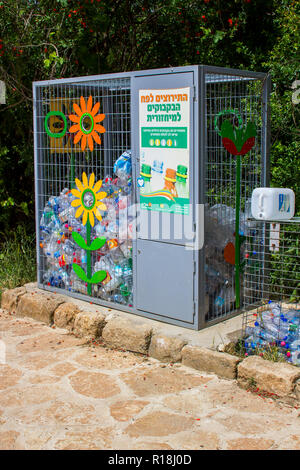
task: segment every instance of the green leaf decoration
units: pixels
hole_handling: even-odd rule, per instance
[[[256,137],[257,133],[256,125],[252,122],[249,122],[246,127],[244,134],[244,139],[247,140],[247,139],[252,137]]]
[[[89,247],[87,247],[85,239],[77,232],[73,231],[72,233],[72,237],[76,244],[80,247],[86,250]]]
[[[240,152],[245,142],[250,138],[255,137],[257,133],[255,124],[252,122],[250,122],[245,126],[240,129],[231,124],[229,120],[225,120],[222,124],[220,133],[222,137],[230,140],[235,146],[238,152]]]
[[[94,274],[91,279],[87,280],[87,282],[93,284],[97,284],[103,281],[107,276],[107,272],[105,271],[99,271],[95,273]]]
[[[74,263],[72,266],[73,269],[76,274],[79,278],[85,282],[87,282],[89,281],[85,272],[79,265]]]
[[[94,251],[99,249],[100,248],[105,244],[106,240],[106,238],[95,238],[97,239],[93,240],[89,247],[86,247],[86,250]]]
[[[229,120],[225,120],[222,124],[221,127],[221,131],[220,133],[223,138],[225,137],[233,141],[234,142],[236,137],[234,131],[233,125],[231,124]]]

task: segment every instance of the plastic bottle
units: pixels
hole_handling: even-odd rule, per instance
[[[120,248],[122,252],[124,257],[126,258],[130,258],[132,255],[132,242],[133,241],[127,240],[120,244]]]
[[[116,293],[111,296],[111,301],[116,303],[126,305],[127,303],[126,299],[120,294]]]
[[[244,345],[247,351],[248,350],[255,350],[256,348],[260,348],[264,347],[268,345],[268,342],[267,342],[260,338],[254,335],[251,335],[245,340]]]
[[[114,263],[118,263],[125,258],[124,257],[124,256],[121,249],[120,250],[118,239],[116,238],[111,239],[107,240],[107,244],[109,252]]]
[[[164,189],[170,191],[170,192],[174,197],[178,197],[177,191],[175,186],[176,178],[176,171],[173,169],[167,168],[166,171],[164,181]]]
[[[164,182],[162,175],[163,175],[163,162],[158,160],[154,160],[153,162],[152,169],[152,175],[151,186],[153,191],[154,191],[158,190],[163,188]]]
[[[152,191],[151,182],[150,183],[152,175],[151,174],[151,166],[146,164],[142,164],[142,166],[140,174],[144,181],[144,185],[141,187],[140,188],[140,193],[143,194],[147,194],[151,192]]]
[[[132,171],[131,154],[131,150],[128,150],[122,153],[122,154],[116,161],[113,169],[115,174],[122,180],[127,180],[131,175]]]
[[[175,185],[177,192],[179,198],[188,198],[189,196],[188,188],[187,183],[187,167],[182,165],[178,165],[177,167],[176,178],[176,183]]]
[[[259,220],[286,220],[291,218],[294,216],[295,208],[295,194],[291,189],[285,188],[255,188],[252,194],[251,207],[252,217]]]
[[[215,311],[220,312],[226,309],[229,309],[232,304],[234,303],[235,299],[235,292],[233,286],[230,286],[227,280],[226,280],[221,287],[215,298],[214,303]]]
[[[290,362],[291,362],[296,365],[300,365],[300,339],[298,339],[294,341],[289,345],[289,350],[291,353]]]

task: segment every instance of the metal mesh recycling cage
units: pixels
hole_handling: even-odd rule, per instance
[[[33,83],[34,103],[34,138],[38,283],[39,287],[154,319],[197,330],[236,314],[245,303],[243,266],[244,240],[248,233],[249,199],[254,188],[268,185],[268,163],[269,129],[268,125],[270,80],[266,74],[207,66],[182,67],[46,81]]]

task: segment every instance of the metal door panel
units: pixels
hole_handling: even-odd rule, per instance
[[[193,290],[193,251],[187,250],[182,246],[145,240],[137,240],[137,309],[174,319],[181,320],[186,322],[193,323],[194,313]]]

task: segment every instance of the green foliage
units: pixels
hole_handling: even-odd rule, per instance
[[[31,282],[36,280],[36,261],[35,240],[33,236],[27,234],[24,226],[18,226],[14,232],[0,244],[0,297],[3,289],[11,289],[22,285],[27,282]]]
[[[267,61],[261,64],[269,69],[273,83],[273,87],[271,95],[271,112],[272,134],[271,161],[271,182],[274,187],[290,187],[295,191],[296,197],[296,208],[298,208],[297,215],[300,215],[300,132],[299,128],[300,108],[300,104],[297,105],[292,103],[292,83],[299,78],[299,49],[300,37],[299,26],[300,6],[299,2],[290,2],[284,1],[279,3],[277,15],[274,21],[278,28],[279,35],[272,49]]]
[[[32,81],[139,69],[197,64],[207,64],[270,72],[274,83],[272,91],[272,184],[282,186],[290,186],[296,191],[298,204],[300,200],[299,179],[299,107],[291,102],[291,83],[298,78],[299,68],[297,58],[299,43],[299,2],[287,0],[77,0],[0,0],[0,79],[5,81],[7,86],[7,105],[0,105],[1,126],[0,131],[0,231],[7,233],[19,223],[26,224],[28,230],[34,232],[33,132],[32,127]]]

